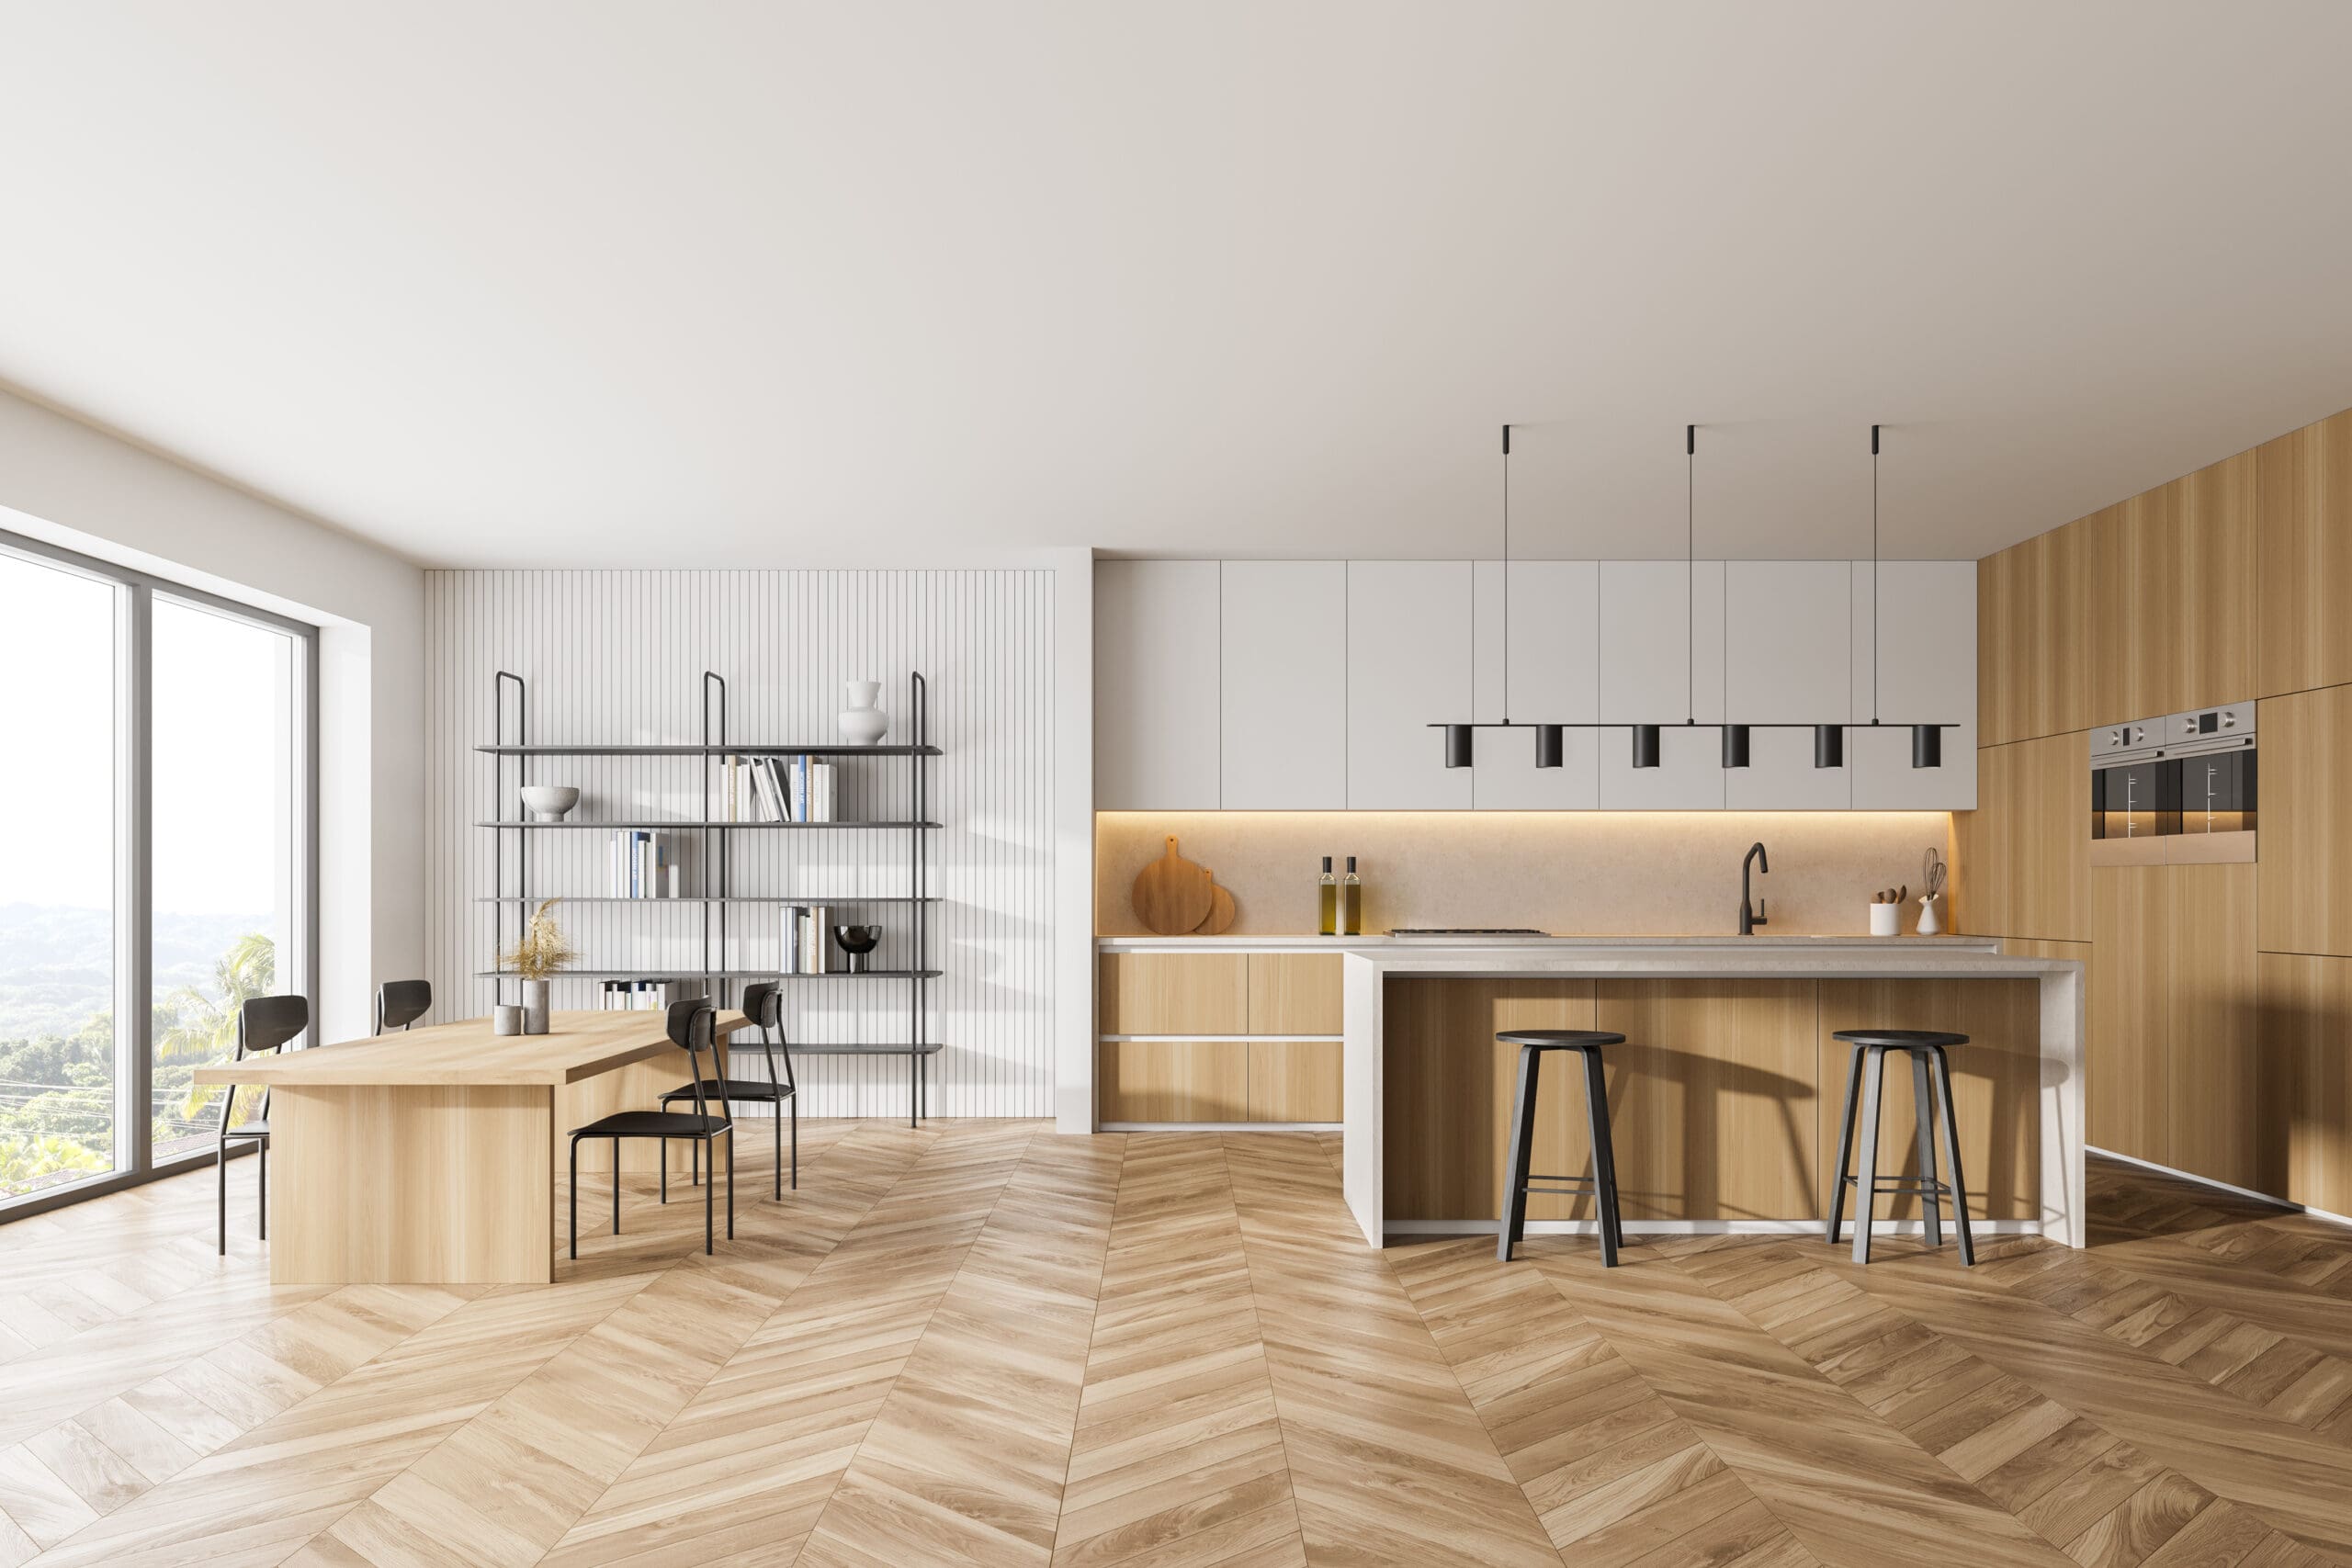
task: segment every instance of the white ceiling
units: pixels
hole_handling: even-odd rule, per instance
[[[1868,550],[1868,423],[1883,421],[1886,553],[1977,556],[2352,403],[2351,5],[2307,4],[1451,4],[616,3],[0,0],[0,380],[408,554],[439,563],[692,564],[893,559],[1066,544],[1145,553],[1451,556],[1496,547],[1498,423],[1524,423],[1513,479],[1515,549],[1554,555],[1681,553],[1684,423],[1697,422],[1700,553],[1841,556]]]

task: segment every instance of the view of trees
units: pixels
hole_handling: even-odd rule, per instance
[[[115,1048],[111,1010],[95,1011],[71,1033],[47,1032],[22,1039],[0,1040],[0,1198],[16,1196],[85,1172],[110,1169],[114,1162]],[[246,998],[270,993],[276,983],[275,944],[265,933],[241,935],[215,962],[205,983],[182,985],[157,998],[153,1013],[155,1062],[152,1100],[153,1153],[159,1160],[203,1145],[216,1129],[218,1087],[194,1084],[195,1067],[233,1055],[237,1013]],[[248,1095],[239,1104],[241,1122],[259,1101]]]

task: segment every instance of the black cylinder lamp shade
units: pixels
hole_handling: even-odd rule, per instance
[[[1564,732],[1562,725],[1544,724],[1536,727],[1535,748],[1535,766],[1540,769],[1556,769],[1563,765]]]
[[[1916,769],[1939,768],[1942,762],[1941,727],[1937,725],[1914,725],[1912,728],[1912,766]]]
[[[1750,764],[1750,726],[1726,723],[1722,728],[1721,739],[1722,765],[1727,769],[1745,769]]]
[[[1834,769],[1844,766],[1843,727],[1838,725],[1815,725],[1814,731],[1814,765],[1818,769]]]
[[[1473,739],[1472,727],[1467,724],[1448,724],[1443,727],[1445,738],[1445,766],[1449,768],[1464,768],[1473,766]]]
[[[1659,766],[1660,740],[1659,726],[1653,724],[1638,724],[1632,727],[1632,766],[1636,769],[1651,769]]]

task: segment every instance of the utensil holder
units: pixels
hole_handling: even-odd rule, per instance
[[[1894,904],[1874,904],[1870,907],[1870,934],[1873,937],[1894,937],[1899,935],[1900,906]]]

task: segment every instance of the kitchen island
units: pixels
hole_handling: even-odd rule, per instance
[[[1346,1198],[1367,1239],[1489,1229],[1497,1224],[1517,1053],[1493,1042],[1499,1029],[1551,1027],[1613,1030],[1628,1039],[1608,1052],[1608,1078],[1626,1229],[1633,1234],[1815,1230],[1833,1173],[1849,1051],[1833,1032],[1870,1026],[1948,1029],[1972,1037],[1951,1054],[1963,1175],[1979,1231],[2039,1233],[2081,1246],[2084,1145],[2082,968],[2050,950],[1972,938],[1752,936],[1645,938],[1104,937],[1099,1100],[1103,1123],[1132,1128],[1306,1126],[1342,1133]],[[1538,1100],[1535,1170],[1577,1174],[1589,1155],[1580,1090],[1573,1074],[1553,1069]],[[1878,1164],[1889,1178],[1917,1169],[1912,1101],[1899,1077],[1887,1084]],[[1542,1195],[1530,1201],[1530,1234],[1591,1229],[1589,1198]],[[1886,1194],[1874,1206],[1881,1230],[1917,1228],[1916,1198]]]

